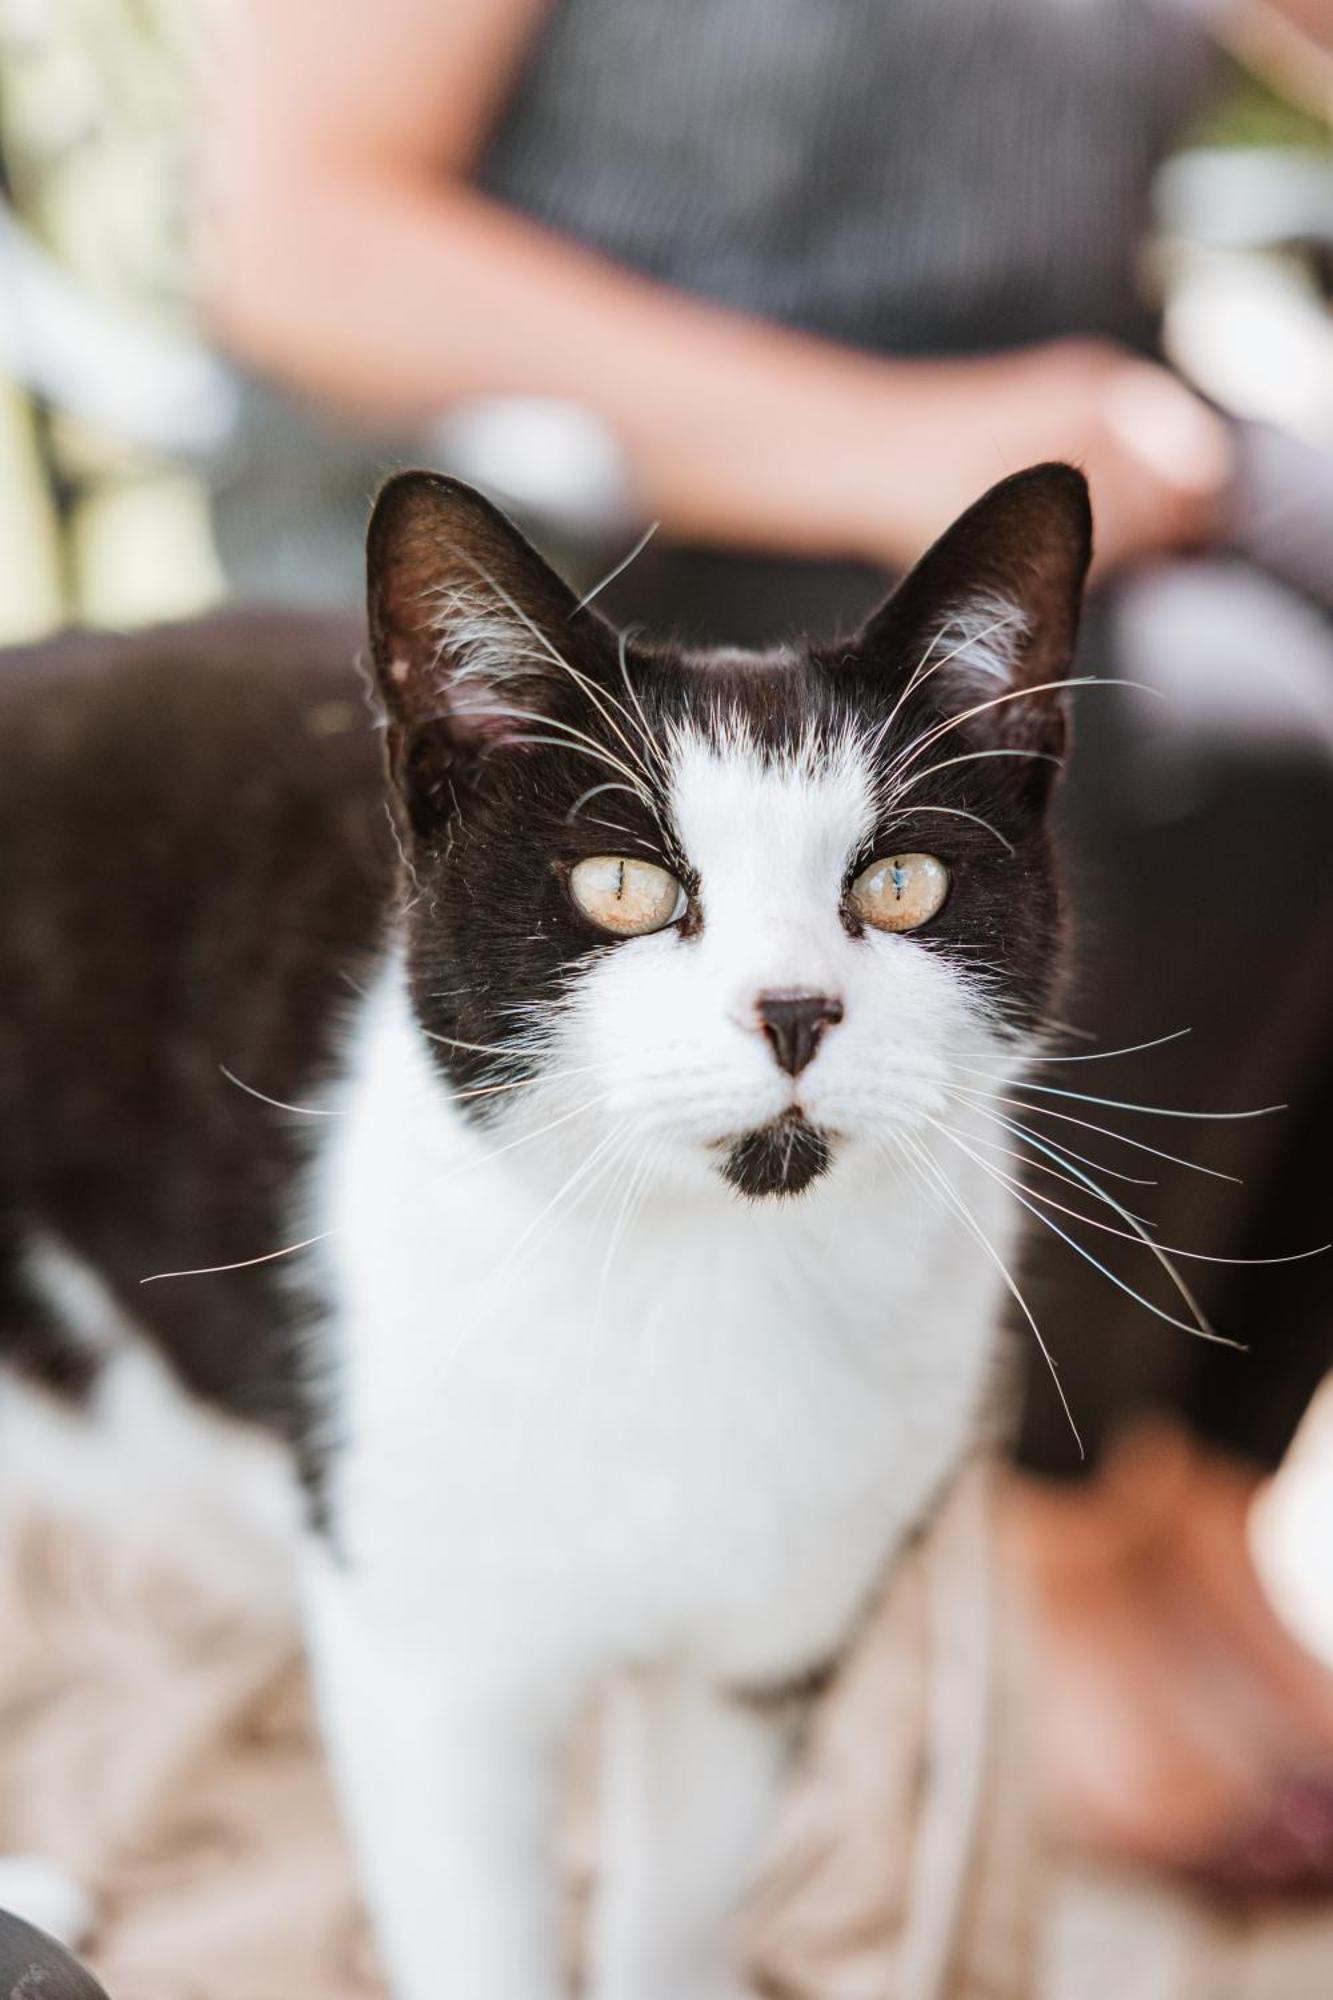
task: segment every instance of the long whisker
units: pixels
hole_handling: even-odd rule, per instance
[[[473,567],[487,585],[529,631],[552,661],[564,671],[594,704],[622,743],[632,761],[638,764],[646,780],[651,776],[631,742],[615,720],[612,710],[617,710],[626,721],[632,723],[632,719],[619,701],[601,689],[569,661],[552,642],[550,638],[496,579],[473,562]]]
[[[998,1271],[1007,1291],[1018,1307],[1034,1336],[1055,1388],[1081,1457],[1086,1457],[1086,1452],[1054,1359],[1037,1322],[1016,1281],[996,1249],[923,1141],[905,1133],[897,1135],[901,1142],[909,1145],[921,1164],[927,1167],[945,1197]]]
[[[603,793],[614,790],[620,791],[638,799],[642,796],[640,791],[621,781],[612,779],[591,787],[582,794],[571,807],[566,816],[567,821],[572,821],[589,801]]]
[[[653,730],[629,671],[627,654],[628,642],[628,632],[620,631],[617,642],[619,669],[624,686],[638,718],[645,745],[659,770],[665,773],[668,763],[666,752]]]
[[[1053,1053],[1027,1058],[1028,1063],[1039,1063],[1043,1065],[1104,1061],[1154,1049],[1165,1046],[1189,1036],[1193,1031],[1187,1027],[1162,1036],[1119,1048],[1071,1053]]]
[[[440,1044],[460,1050],[513,1060],[527,1060],[536,1051],[521,1049],[512,1044],[487,1045],[446,1035],[437,1031],[423,1030],[427,1038]],[[448,997],[433,995],[429,997]]]
[[[228,1081],[249,1096],[276,1109],[302,1116],[315,1117],[329,1117],[337,1115],[333,1110],[325,1107],[292,1104],[275,1098],[247,1083],[229,1069],[225,1064],[219,1063],[217,1068]]]
[[[1030,1198],[1010,1176],[1004,1175],[963,1144],[961,1149],[971,1154],[976,1164],[1000,1184],[1009,1187],[1014,1199],[1030,1214],[1123,1293],[1165,1323],[1192,1336],[1244,1351],[1244,1345],[1217,1333],[1205,1322],[1185,1321],[1168,1312],[1131,1285],[1063,1229]],[[1155,1253],[1159,1247],[1147,1236],[1142,1239]],[[1184,1288],[1178,1274],[1171,1273],[1178,1289]]]
[[[655,812],[656,808],[646,780],[603,745],[561,718],[518,709],[508,705],[488,703],[483,711],[486,716],[532,724],[537,732],[510,739],[515,742],[580,751],[626,778],[639,797]],[[561,733],[556,738],[542,732],[553,730]]]
[[[1063,1142],[1052,1139],[1048,1142],[1056,1158],[1066,1163],[1079,1162],[1128,1185],[1152,1188],[1161,1185],[1157,1180],[1129,1174],[1109,1166],[1103,1161],[1083,1154]],[[1027,1126],[1018,1121],[1006,1118],[1001,1113],[984,1108],[986,1099],[979,1097],[969,1103],[964,1103],[963,1109],[975,1110],[997,1124],[1023,1144],[1034,1144],[1037,1138]]]
[[[1054,754],[1040,750],[1010,747],[990,747],[982,750],[965,753],[931,765],[909,776],[906,781],[895,785],[888,798],[885,811],[894,810],[905,795],[930,777],[965,764],[997,758],[1025,759],[1031,761],[1043,761],[1059,768],[1062,760]]]
[[[1018,613],[1002,614],[989,626],[964,638],[947,653],[932,662],[931,658],[940,635],[934,636],[902,689],[885,721],[879,727],[868,746],[870,758],[874,757],[907,701],[927,680],[947,666],[963,652],[982,643],[996,631],[1016,622]]]
[[[1095,1229],[1144,1244],[1161,1260],[1178,1257],[1192,1261],[1238,1268],[1255,1268],[1287,1265],[1327,1253],[1333,1244],[1322,1244],[1302,1251],[1262,1257],[1236,1257],[1193,1250],[1176,1245],[1163,1245],[1155,1238],[1144,1237],[1137,1226],[1131,1231],[1119,1230],[1108,1224],[1070,1209],[1061,1209],[1065,1213]],[[1069,1171],[1080,1184],[1124,1218],[1135,1224],[1144,1224],[1144,1220],[1117,1202],[1089,1176],[1070,1166]],[[1191,1295],[1184,1289],[1177,1273],[1170,1272],[1192,1310],[1199,1310]],[[1027,1189],[1034,1199],[1045,1201],[1058,1208],[1063,1206],[1032,1189]],[[1026,1142],[1044,1152],[1052,1152],[1039,1140],[1030,1136]],[[941,1131],[953,1130],[940,1124]]]
[[[907,746],[891,766],[886,776],[889,784],[938,740],[979,716],[1002,705],[1067,688],[1088,685],[1103,687],[1130,687],[1161,696],[1160,692],[1140,683],[1098,676],[1069,676],[1050,681],[1008,689],[954,713],[933,725]]]
[[[654,520],[645,530],[627,554],[591,589],[582,597],[574,608],[574,615],[586,609],[589,604],[624,573],[644,550],[660,526],[660,521]]]
[[[1027,1170],[1052,1177],[1076,1192],[1080,1190],[1080,1183],[1074,1180],[1069,1172],[1037,1160],[1031,1159],[1011,1146],[1004,1144],[1002,1140],[989,1139],[979,1134],[969,1133],[962,1135],[969,1138],[971,1142],[986,1149],[1000,1154]],[[1154,1226],[1148,1218],[1138,1215],[1137,1220],[1150,1228]],[[954,1131],[940,1121],[942,1130]],[[1028,1140],[1020,1140],[1020,1144],[1030,1144]]]
[[[207,1267],[166,1271],[151,1274],[140,1279],[141,1285],[177,1278],[227,1273],[266,1264],[294,1254],[330,1237],[334,1233],[331,1229],[273,1251],[252,1257]]]
[[[1084,1129],[1173,1165],[1179,1166],[1216,1179],[1240,1185],[1239,1177],[1171,1153],[1099,1123],[1040,1104],[1032,1104],[1024,1099],[991,1091],[980,1091],[970,1086],[952,1084],[949,1088],[952,1095],[986,1105],[1003,1104],[1020,1110]],[[1026,1082],[1019,1087],[1028,1088]]]
[[[626,1125],[622,1123],[601,1139],[575,1168],[550,1199],[528,1223],[508,1251],[509,1261],[515,1260],[540,1226],[562,1203],[625,1134]]]
[[[1120,1109],[1158,1117],[1168,1117],[1208,1122],[1246,1121],[1289,1109],[1284,1103],[1239,1110],[1211,1112],[1141,1104],[1113,1099],[1034,1082],[1025,1078],[1021,1085],[1024,1090],[1107,1108]],[[987,1072],[959,1065],[963,1073],[985,1077]]]
[[[540,1081],[543,1085],[563,1081],[570,1077],[601,1072],[602,1064],[583,1064],[556,1071],[542,1071],[539,1077],[526,1077],[449,1091],[450,1102],[463,1102],[478,1098],[493,1096],[533,1087]]]
[[[931,804],[917,806],[911,809],[913,817],[926,812],[957,817],[979,825],[990,834],[1011,854],[1015,851],[1014,846],[994,825],[979,814],[960,808]],[[894,830],[893,825],[883,829],[883,838],[887,838]]]
[[[328,1230],[262,1255],[212,1266],[152,1273],[138,1281],[143,1284],[174,1278],[221,1274],[265,1264],[294,1254],[330,1237],[337,1232]],[[452,1181],[459,1172],[472,1172],[520,1146],[528,1144],[594,1108],[602,1099],[594,1098],[551,1120],[547,1123],[494,1149],[478,1161],[469,1160],[445,1178]]]

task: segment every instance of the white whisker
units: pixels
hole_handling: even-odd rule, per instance
[[[1152,1188],[1161,1185],[1157,1180],[1128,1174],[1051,1138],[1048,1143],[1055,1156],[1066,1162],[1079,1162],[1128,1185]],[[977,1110],[1025,1144],[1037,1144],[1036,1134],[1019,1121],[1011,1120],[997,1112],[983,1109],[984,1100],[979,1098],[964,1107]]]
[[[943,1130],[969,1139],[972,1143],[999,1154],[1027,1170],[1054,1178],[1075,1192],[1079,1191],[1081,1184],[1068,1172],[1042,1161],[1030,1159],[1014,1147],[1004,1144],[1002,1140],[990,1139],[975,1133],[955,1134],[955,1128],[946,1125],[941,1121],[934,1121]],[[1148,1218],[1139,1215],[1135,1218],[1149,1229],[1155,1226]],[[1025,1138],[1020,1144],[1032,1144]]]
[[[957,817],[977,824],[989,833],[1011,854],[1015,851],[1012,842],[980,814],[961,808],[933,804],[917,805],[909,809],[912,816],[924,813],[932,813]],[[887,839],[895,829],[891,824],[883,830],[882,839]]]
[[[654,520],[642,534],[627,554],[591,589],[581,598],[574,608],[574,615],[586,609],[589,604],[624,573],[644,550],[659,528],[661,522]]]
[[[1108,1060],[1162,1047],[1189,1036],[1193,1031],[1187,1027],[1152,1039],[1110,1050],[1097,1050],[1074,1053],[1055,1053],[1027,1058],[1028,1063],[1036,1062],[1044,1065]]]
[[[1014,1277],[963,1199],[949,1180],[927,1146],[913,1135],[898,1134],[900,1141],[909,1144],[912,1151],[931,1172],[942,1192],[997,1270],[1007,1290],[1022,1314],[1034,1336],[1055,1388],[1081,1457],[1086,1457],[1084,1445],[1059,1375],[1058,1367],[1035,1318]]]
[[[219,1072],[232,1084],[249,1096],[278,1110],[308,1117],[328,1117],[336,1115],[330,1108],[292,1104],[273,1097],[242,1080],[224,1064],[218,1063]]]
[[[569,661],[556,647],[549,637],[495,578],[473,563],[473,567],[484,582],[532,635],[552,662],[562,670],[597,708],[619,739],[633,762],[639,765],[645,779],[650,779],[651,775],[615,719],[611,708],[617,709],[627,722],[633,721],[620,702],[600,688]]]
[[[212,1266],[159,1272],[141,1278],[138,1283],[145,1284],[177,1278],[219,1274],[241,1270],[269,1263],[297,1253],[331,1236],[335,1232],[326,1231],[261,1255]]]
[[[1240,1185],[1239,1177],[1171,1153],[1099,1123],[1040,1104],[1031,1104],[1025,1099],[954,1083],[950,1087],[952,1094],[986,1104],[1004,1104],[1020,1110],[1084,1129],[1173,1165],[1179,1166],[1209,1177]],[[1030,1087],[1025,1080],[1018,1086],[1025,1089]]]
[[[1119,1109],[1157,1117],[1168,1117],[1210,1122],[1251,1120],[1289,1109],[1284,1103],[1239,1110],[1213,1112],[1141,1104],[1098,1096],[1034,1082],[1025,1078],[1020,1085],[1024,1090],[1107,1108]],[[963,1073],[984,1077],[987,1072],[961,1065]]]
[[[1176,1329],[1217,1344],[1245,1351],[1244,1344],[1217,1333],[1205,1319],[1180,1275],[1176,1272],[1162,1248],[1144,1233],[1140,1239],[1154,1254],[1191,1311],[1198,1316],[1192,1321],[1185,1321],[1168,1312],[1131,1285],[1057,1224],[1013,1179],[972,1153],[968,1146],[954,1138],[982,1169],[1003,1185],[1008,1185],[1014,1197],[1025,1210],[1122,1292],[1155,1316]],[[939,1127],[945,1136],[953,1137],[945,1128]]]

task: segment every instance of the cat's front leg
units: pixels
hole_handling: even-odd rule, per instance
[[[592,1924],[590,2000],[742,2000],[748,1992],[735,1955],[735,1922],[751,1886],[783,1777],[789,1767],[795,1728],[790,1710],[770,1710],[688,1674],[637,1675],[616,1688],[610,1718],[602,1852],[606,1866]]]
[[[563,2000],[561,1914],[556,1858],[556,1824],[570,1720],[578,1692],[526,1660],[517,1672],[512,1648],[488,1657],[463,1619],[431,1646],[415,1631],[410,1643],[374,1623],[354,1582],[323,1556],[312,1563],[307,1588],[311,1650],[325,1735],[379,1950],[394,2000]]]

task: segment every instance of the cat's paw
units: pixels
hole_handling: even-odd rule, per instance
[[[0,1908],[29,1922],[69,1948],[77,1949],[93,1930],[95,1913],[92,1899],[76,1881],[53,1864],[38,1856],[13,1856],[0,1858]]]

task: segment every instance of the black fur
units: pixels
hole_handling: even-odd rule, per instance
[[[724,1178],[743,1196],[756,1199],[778,1195],[796,1195],[805,1191],[831,1164],[831,1150],[828,1140],[798,1113],[787,1115],[743,1137],[727,1150],[723,1167]]]
[[[602,793],[594,811],[578,809],[590,786],[617,774],[568,743],[573,729],[624,765],[636,732],[622,712],[641,713],[650,740],[679,718],[741,715],[756,742],[778,752],[799,742],[812,726],[835,739],[851,719],[875,727],[892,716],[905,684],[951,606],[978,590],[1015,597],[1027,608],[1031,632],[1019,679],[1034,691],[1067,673],[1091,542],[1086,486],[1075,471],[1049,465],[1004,481],[956,523],[853,642],[718,656],[623,641],[561,582],[486,500],[437,475],[405,474],[383,494],[369,532],[370,620],[404,836],[425,918],[408,929],[412,994],[441,1066],[457,1084],[478,1085],[527,1073],[524,1039],[589,953],[611,948],[576,910],[565,887],[570,864],[620,843],[692,881],[650,760],[641,800],[625,790]],[[911,806],[875,832],[847,879],[886,846],[937,853],[953,868],[955,893],[921,938],[976,971],[1014,1026],[1029,1025],[1049,997],[1059,910],[1045,806],[1065,735],[1060,693],[1035,692],[978,715],[943,738],[938,770],[912,788]],[[505,701],[533,720],[514,722],[487,710],[471,680],[460,699],[453,676],[467,661],[467,625],[449,609],[460,595],[487,589],[522,612],[512,623],[523,666]],[[886,768],[912,738],[993,694],[946,667],[900,707],[879,751]],[[993,831],[957,813],[978,813]],[[476,1051],[508,1048],[503,1060]]]
[[[300,1235],[290,1208],[293,1180],[318,1121],[277,1111],[246,1094],[222,1072],[287,1103],[306,1104],[332,1073],[339,1026],[377,957],[394,887],[394,847],[380,802],[380,755],[355,662],[356,628],[320,619],[236,614],[120,639],[77,635],[0,658],[0,1353],[60,1390],[86,1390],[94,1365],[43,1306],[25,1263],[31,1243],[47,1235],[72,1248],[98,1272],[125,1313],[161,1340],[182,1379],[197,1393],[300,1443],[308,1429],[287,1269],[281,1261],[215,1276],[142,1284],[151,1273],[252,1259]]]
[[[353,664],[359,633],[329,620],[236,614],[131,637],[74,637],[0,658],[0,1355],[67,1393],[86,1389],[95,1365],[44,1308],[25,1260],[46,1235],[93,1266],[127,1314],[155,1336],[190,1389],[303,1445],[312,1433],[289,1263],[143,1285],[149,1275],[256,1259],[302,1235],[291,1194],[319,1121],[260,1103],[228,1078],[300,1107],[335,1073],[343,1028],[391,933],[401,934],[413,1002],[439,1068],[457,1086],[524,1078],[538,1061],[531,1038],[593,956],[622,948],[591,927],[568,894],[568,871],[581,856],[620,851],[654,856],[678,874],[691,898],[681,948],[707,919],[651,756],[633,753],[686,715],[704,726],[733,713],[774,753],[815,729],[890,722],[880,752],[887,765],[922,730],[954,720],[978,695],[954,667],[932,674],[894,716],[906,680],[952,605],[977,586],[1018,596],[1030,616],[1021,698],[951,728],[932,774],[849,867],[847,884],[876,851],[923,848],[951,866],[954,890],[921,941],[954,958],[1016,1026],[1030,1023],[1046,1003],[1057,954],[1058,897],[1047,832],[1046,798],[1064,727],[1059,694],[1037,690],[1066,671],[1088,548],[1087,494],[1077,474],[1052,466],[1005,482],[958,523],[854,641],[735,655],[626,642],[573,596],[493,507],[455,482],[415,473],[390,483],[369,537],[370,637],[385,726],[378,735]],[[798,1194],[828,1166],[828,1138],[788,1122],[738,1139],[717,1161],[721,1175],[745,1198]],[[498,691],[479,665],[461,594],[510,621]],[[618,774],[597,753],[630,770],[633,787],[589,793]]]

